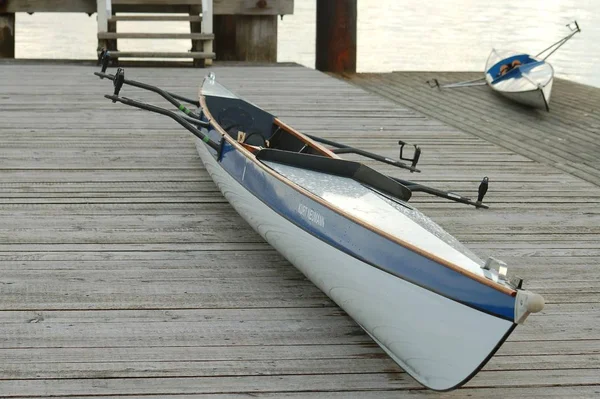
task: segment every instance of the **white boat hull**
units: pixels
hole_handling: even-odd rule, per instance
[[[405,370],[419,382],[429,388],[436,390],[449,390],[461,385],[479,370],[511,332],[515,324],[444,297],[379,269],[339,250],[303,230],[273,210],[247,190],[224,170],[201,141],[197,140],[197,149],[206,169],[225,197],[236,210],[257,232],[345,311]]]
[[[509,99],[527,106],[548,110],[552,89],[554,73],[553,67],[549,63],[526,54],[522,54],[512,51],[502,51],[492,50],[485,67],[485,78],[488,85],[495,91]],[[510,65],[515,59],[523,62],[518,66],[511,69],[503,76],[499,71],[499,67],[503,65]]]
[[[517,92],[510,92],[499,90],[497,90],[492,86],[494,90],[503,96],[511,100],[530,107],[547,110],[549,109],[549,101],[551,92],[552,82],[545,87],[534,90]]]

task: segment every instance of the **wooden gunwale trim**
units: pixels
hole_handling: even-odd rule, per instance
[[[323,155],[333,158],[338,159],[342,159],[339,156],[315,141],[296,130],[282,121],[275,117],[274,123],[282,128],[292,135],[308,144],[314,149]]]
[[[511,289],[486,278],[478,275],[450,262],[400,239],[378,228],[359,219],[343,210],[328,203],[321,198],[311,192],[291,181],[283,177],[261,162],[257,160],[255,155],[234,139],[215,121],[206,104],[204,96],[200,94],[199,98],[203,113],[226,141],[248,158],[264,171],[300,193],[354,222],[400,245],[463,275],[499,291],[510,296],[516,296],[516,290]],[[311,140],[299,132],[295,131],[295,136],[307,142]],[[330,152],[328,149],[313,141],[314,145],[322,148],[323,153]],[[337,155],[332,153],[335,157],[339,159]]]

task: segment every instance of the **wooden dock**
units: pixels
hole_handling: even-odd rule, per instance
[[[461,390],[441,394],[425,390],[390,360],[352,320],[257,235],[225,201],[198,160],[192,136],[169,119],[109,102],[102,95],[112,92],[112,83],[95,78],[91,66],[18,64],[0,64],[0,292],[0,397],[37,398],[249,398],[397,398],[401,397],[488,398],[579,398],[600,396],[600,188],[598,184],[598,107],[600,90],[561,81],[556,84],[551,114],[530,114],[508,105],[500,110],[498,100],[478,90],[464,112],[435,106],[433,96],[446,94],[396,83],[387,91],[377,88],[387,99],[325,74],[299,66],[250,67],[217,65],[210,68],[225,85],[301,130],[396,157],[398,138],[422,145],[421,174],[411,176],[391,167],[375,165],[379,170],[473,196],[483,175],[490,177],[489,210],[480,210],[415,194],[415,205],[484,258],[490,255],[506,260],[510,272],[525,278],[525,287],[545,295],[547,307],[520,326],[486,367]],[[128,68],[125,75],[193,97],[206,70]],[[560,163],[547,142],[561,130],[567,154],[576,136],[580,157]],[[126,86],[122,95],[164,104],[157,96]],[[485,118],[511,132],[509,145],[489,131]],[[502,119],[476,113],[476,106],[495,108],[506,116]],[[393,74],[379,78],[410,79],[411,75]],[[463,91],[449,102],[468,102]],[[371,81],[351,80],[373,91]],[[523,139],[518,137],[514,120],[522,127]]]
[[[441,84],[480,78],[482,73],[397,72],[386,74],[355,74],[345,76],[354,84],[461,130],[539,162],[549,165],[600,186],[600,93],[600,89],[560,79],[555,79],[549,113],[526,108],[495,93],[486,86],[441,90],[430,88],[427,82],[437,77]]]

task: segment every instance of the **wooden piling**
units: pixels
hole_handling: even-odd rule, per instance
[[[277,62],[277,15],[216,15],[214,19],[215,50],[217,60],[264,62]]]
[[[235,51],[238,60],[243,61],[277,62],[277,16],[271,15],[238,15],[236,18],[236,28]]]
[[[195,21],[190,21],[190,33],[202,33],[202,23]],[[192,43],[191,50],[193,52],[199,52],[203,51],[203,45],[202,41],[191,39],[191,45]],[[189,16],[196,17],[202,13],[202,6],[190,5]],[[192,64],[196,67],[205,67],[205,59],[194,59]]]
[[[0,58],[15,58],[15,13],[0,13]]]
[[[233,61],[237,59],[235,52],[236,28],[236,15],[214,15],[214,32],[215,36],[214,47],[214,51],[216,55],[216,59],[222,61]]]
[[[345,72],[356,72],[357,14],[357,0],[328,0],[326,1],[317,1],[316,14],[316,69],[323,71],[340,73]]]

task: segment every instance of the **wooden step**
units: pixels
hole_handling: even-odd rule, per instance
[[[108,55],[112,58],[182,58],[205,59],[215,59],[215,53],[201,52],[145,52],[123,51],[110,51]]]
[[[159,13],[187,13],[190,11],[190,7],[201,9],[202,0],[112,0],[112,9],[114,13],[121,12]]]
[[[202,18],[199,16],[173,16],[165,15],[163,16],[113,16],[108,19],[109,22],[128,21],[177,21],[198,22],[202,22]]]
[[[204,40],[214,40],[214,34],[196,33],[144,33],[122,32],[98,32],[98,39],[181,39]]]
[[[188,14],[190,10],[190,5],[183,4],[169,5],[169,6],[153,4],[144,4],[138,5],[134,4],[130,4],[114,5],[113,3],[112,8],[113,13],[172,13],[179,13]],[[201,6],[194,6],[199,8]]]
[[[112,0],[112,5],[162,5],[166,6],[175,5],[201,5],[203,1],[199,0]]]

